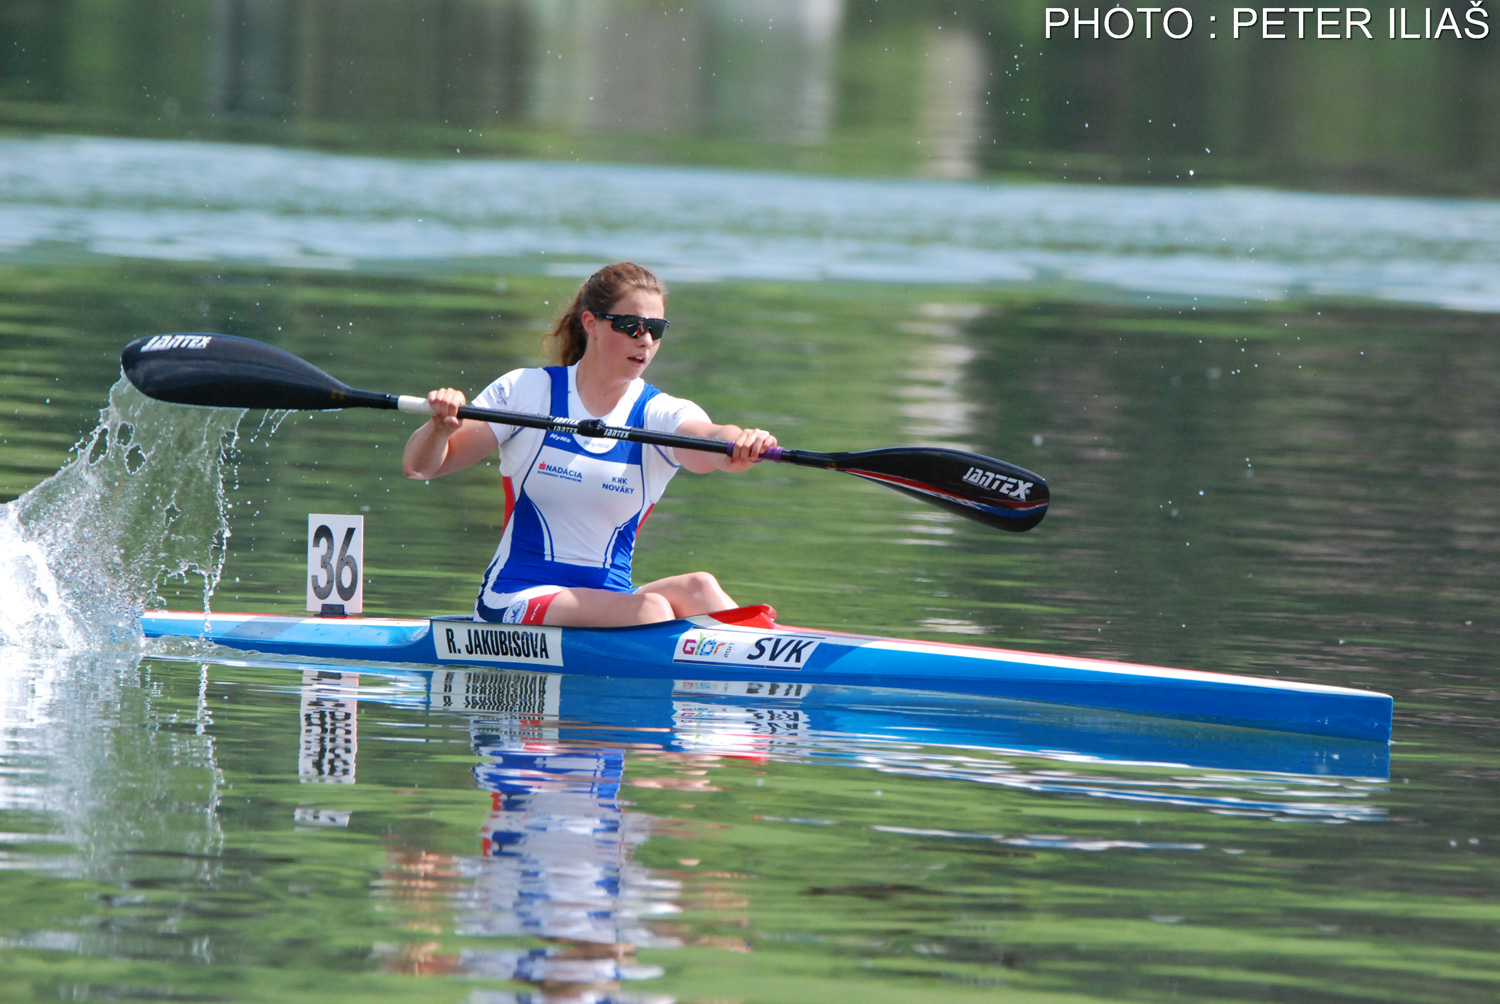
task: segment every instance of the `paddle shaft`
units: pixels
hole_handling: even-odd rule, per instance
[[[609,426],[598,419],[580,420],[488,409],[466,404],[458,407],[459,418],[568,433],[595,438],[611,438],[651,445],[731,455],[735,446],[732,441],[668,433],[630,427]],[[434,410],[425,398],[406,395],[397,396],[372,392],[354,392],[362,397],[369,394],[371,406],[396,409],[406,414],[432,416]],[[826,454],[772,447],[763,452],[762,459],[813,467],[833,467],[834,459]],[[349,400],[348,404],[364,403]]]

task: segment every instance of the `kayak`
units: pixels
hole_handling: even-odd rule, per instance
[[[1388,695],[1344,687],[927,641],[884,638],[780,625],[770,607],[756,606],[654,624],[621,628],[584,628],[483,623],[459,616],[422,618],[324,617],[273,614],[146,612],[140,621],[145,637],[199,639],[232,649],[310,660],[522,670],[613,678],[745,683],[763,697],[793,696],[808,685],[839,684],[992,697],[1344,739],[1390,741],[1393,701]]]

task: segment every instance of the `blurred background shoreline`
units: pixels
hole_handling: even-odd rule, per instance
[[[717,0],[680,6],[622,0],[554,4],[543,0],[13,0],[0,7],[0,133],[68,133],[260,143],[416,157],[497,157],[737,167],[811,173],[1180,185],[1252,184],[1330,191],[1488,196],[1500,192],[1500,55],[1493,36],[1390,39],[1377,15],[1373,39],[1229,38],[1208,20],[1230,23],[1230,4],[1194,5],[1195,29],[1187,38],[1073,38],[1066,28],[1045,37],[1046,0],[931,2],[920,0]],[[1469,30],[1468,4],[1431,7],[1436,20],[1445,9]]]

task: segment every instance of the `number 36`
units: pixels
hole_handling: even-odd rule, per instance
[[[307,608],[314,613],[344,615],[360,613],[363,601],[363,516],[356,515],[310,514],[308,518],[307,585]]]
[[[347,526],[335,560],[334,553],[334,533],[327,524],[320,524],[315,529],[312,538],[314,549],[324,548],[319,560],[320,573],[310,576],[313,593],[319,600],[327,600],[336,589],[340,599],[346,602],[352,600],[359,584],[360,572],[357,560],[348,552],[356,534],[356,526]]]

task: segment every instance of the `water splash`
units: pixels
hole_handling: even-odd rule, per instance
[[[72,460],[51,477],[11,503],[0,506],[0,590],[8,599],[0,608],[0,645],[76,649],[134,647],[138,640],[137,616],[148,603],[158,603],[160,586],[165,580],[200,578],[205,611],[219,579],[230,532],[224,474],[236,462],[243,411],[171,407],[144,397],[122,377],[114,386],[96,428],[75,445]]]

